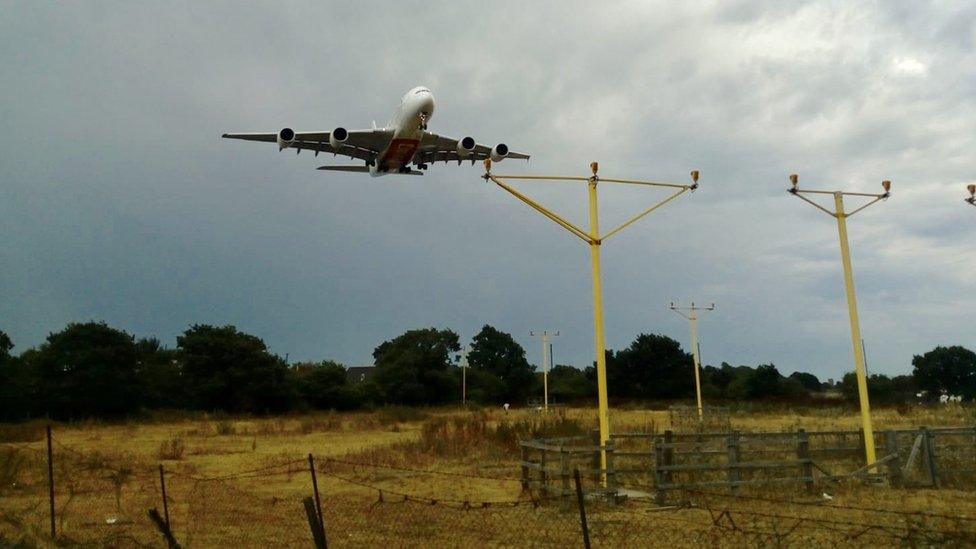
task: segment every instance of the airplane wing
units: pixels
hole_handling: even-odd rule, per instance
[[[459,140],[451,137],[443,136],[428,132],[424,135],[415,157],[420,163],[448,162],[452,161],[459,162],[465,160],[477,161],[490,158],[492,147],[475,143],[473,149],[463,157],[458,151],[458,144]],[[526,154],[510,151],[505,158],[523,159],[527,160],[531,157]]]
[[[286,147],[296,149],[296,154],[304,150],[314,151],[316,155],[320,152],[336,154],[362,160],[374,160],[389,143],[392,138],[393,132],[385,129],[369,129],[365,130],[349,130],[347,140],[334,149],[329,142],[330,132],[295,132],[295,139]],[[223,138],[277,143],[278,133],[224,133]]]

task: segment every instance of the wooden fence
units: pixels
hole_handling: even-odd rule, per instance
[[[616,495],[619,488],[651,490],[659,502],[664,502],[669,491],[690,489],[724,487],[734,491],[743,486],[797,484],[810,491],[819,483],[855,478],[907,487],[976,487],[976,427],[884,430],[874,433],[879,460],[867,466],[864,462],[864,440],[861,431],[804,431],[746,433],[738,431],[722,433],[613,433],[608,444],[601,446],[593,438],[577,437],[521,441],[521,477],[523,489],[537,488],[541,495],[571,496],[573,468],[596,478],[605,473],[607,480],[603,493]],[[605,471],[600,468],[600,452],[606,450],[607,466]]]

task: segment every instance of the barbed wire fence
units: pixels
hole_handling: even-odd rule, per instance
[[[942,545],[971,546],[976,544],[976,516],[836,503],[817,496],[804,499],[777,498],[765,492],[684,489],[674,505],[662,506],[642,497],[611,499],[581,496],[598,488],[599,480],[587,475],[574,475],[576,497],[544,496],[532,489],[522,490],[519,477],[438,470],[329,457],[275,458],[262,465],[217,476],[205,476],[137,464],[135,460],[93,451],[85,451],[53,441],[50,468],[46,451],[29,445],[0,445],[0,539],[51,544],[50,523],[53,516],[57,544],[127,547],[292,546],[358,547],[384,545],[403,547],[471,546],[532,547],[711,546],[715,547],[819,545]],[[485,493],[500,494],[498,498],[483,498]]]

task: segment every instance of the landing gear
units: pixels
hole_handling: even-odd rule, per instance
[[[426,170],[428,169],[428,165],[425,163],[420,163],[416,164],[417,169],[422,170]]]
[[[398,172],[402,174],[408,174],[412,171],[411,170],[409,166],[403,166],[398,169]]]
[[[426,131],[427,127],[428,113],[424,112],[420,112],[420,122],[419,129],[422,130]]]

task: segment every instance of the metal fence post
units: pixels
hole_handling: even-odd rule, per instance
[[[588,525],[586,515],[584,498],[579,471],[578,468],[574,470],[574,475],[577,501],[580,517],[581,526],[584,548],[589,549],[591,548],[589,536]]]
[[[797,457],[800,462],[800,469],[801,477],[806,479],[804,482],[808,493],[813,493],[814,489],[812,463],[811,463],[809,447],[809,439],[805,429],[800,428],[797,432]]]
[[[739,472],[738,466],[739,458],[739,431],[735,430],[727,437],[728,476],[730,491],[734,492],[738,490]]]
[[[327,542],[324,519],[321,504],[317,483],[317,479],[313,455],[309,452],[308,459],[313,486],[314,502],[314,509],[317,516],[317,522],[321,531],[322,547],[324,549],[327,547]]]
[[[316,549],[328,549],[324,535],[324,528],[318,518],[316,506],[312,497],[306,497],[303,501],[307,519]]]
[[[614,452],[615,446],[612,441],[608,441],[605,447],[607,468],[605,472],[606,474],[607,483],[606,488],[613,496],[613,501],[617,503],[616,492],[617,485],[616,472],[614,461]]]
[[[57,539],[55,517],[55,491],[54,486],[53,463],[52,432],[50,423],[46,427],[47,455],[49,494],[50,533],[52,540]]]
[[[941,487],[937,463],[937,458],[935,450],[934,437],[931,431],[926,428],[928,427],[922,427],[923,437],[923,442],[925,449],[926,457],[932,485],[937,488]]]
[[[530,449],[522,442],[520,442],[521,458],[521,489],[523,492],[529,489],[529,469]]]
[[[162,500],[164,513],[164,517],[167,528],[171,529],[170,516],[169,518],[165,478],[164,472],[164,468],[163,464],[159,464],[159,473],[161,489]]]

